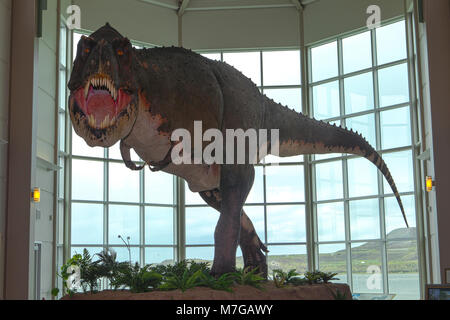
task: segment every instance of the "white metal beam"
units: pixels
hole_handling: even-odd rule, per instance
[[[291,0],[291,1],[296,8],[296,9],[300,11],[301,10],[303,10],[303,6],[300,0]]]
[[[190,0],[180,0],[180,6],[178,10],[178,15],[181,16],[183,15],[189,4]]]

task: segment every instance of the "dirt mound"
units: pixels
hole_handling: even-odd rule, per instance
[[[346,300],[351,300],[351,292],[348,284],[322,284],[298,286],[288,286],[281,288],[277,288],[273,282],[267,282],[261,285],[263,290],[248,286],[237,285],[233,287],[233,292],[219,291],[204,287],[198,287],[182,292],[181,290],[165,291],[155,291],[144,293],[132,293],[126,290],[119,290],[117,291],[107,290],[94,294],[76,294],[72,297],[66,296],[61,299],[66,300],[335,300],[337,295],[340,298],[345,297]]]

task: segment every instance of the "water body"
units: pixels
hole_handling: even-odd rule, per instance
[[[416,300],[420,299],[420,292],[419,273],[411,273],[407,274],[388,274],[388,290],[389,294],[395,294],[394,300]],[[376,293],[383,294],[383,281],[381,275],[379,279],[375,278],[369,279],[370,274],[353,274],[353,293]],[[338,275],[339,281],[335,281],[333,282],[347,283],[347,275]]]

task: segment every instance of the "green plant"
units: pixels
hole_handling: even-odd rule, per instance
[[[305,275],[305,279],[307,280],[308,284],[329,283],[329,281],[334,280],[339,280],[339,279],[334,277],[338,274],[336,273],[330,273],[318,271],[313,271],[315,272],[306,272]]]
[[[261,282],[265,280],[266,280],[262,275],[261,273],[257,273],[258,269],[259,268],[254,268],[248,267],[244,269],[239,269],[235,272],[231,274],[234,279],[235,282],[241,285],[248,285],[261,289]]]
[[[296,272],[296,269],[292,269],[287,272],[287,273],[280,269],[277,269],[273,270],[273,280],[276,286],[280,288],[285,286],[288,284],[294,284],[298,282],[300,274]]]
[[[185,269],[182,275],[177,274],[173,273],[169,273],[165,279],[165,282],[159,286],[159,289],[164,290],[170,290],[181,289],[182,293],[189,289],[201,285],[201,278],[204,273],[200,269],[195,272],[196,273],[190,274],[189,269]]]
[[[58,288],[54,288],[51,290],[51,294],[53,297],[57,297],[60,291]]]
[[[105,249],[96,255],[99,257],[99,264],[100,274],[108,279],[110,284],[110,287],[116,290],[118,286],[112,285],[117,282],[115,281],[118,276],[126,271],[126,269],[130,267],[129,263],[125,262],[117,262],[117,253],[112,249]]]
[[[339,273],[323,272],[318,271],[318,273],[320,276],[323,283],[329,283],[329,281],[334,280],[339,280],[339,278],[334,277]]]
[[[218,278],[217,279],[209,273],[202,273],[201,277],[200,275],[200,280],[199,285],[202,286],[208,287],[215,290],[221,290],[229,292],[233,292],[232,287],[234,283],[234,277],[232,273],[227,273],[222,275]]]
[[[312,285],[313,284],[317,284],[321,282],[322,281],[322,277],[321,277],[320,273],[316,272],[306,272],[304,275],[305,278],[308,284]]]
[[[93,262],[92,258],[87,249],[83,249],[83,254],[76,254],[64,264],[61,268],[61,274],[59,275],[63,280],[64,289],[66,289],[69,295],[73,295],[77,289],[73,287],[74,283],[68,285],[68,281],[71,276],[75,271],[74,267],[79,267],[80,277],[79,281],[83,291],[86,293],[89,287],[90,292],[94,293],[98,291],[98,282],[102,275],[101,269],[98,261]]]
[[[132,293],[136,293],[147,292],[156,289],[161,283],[164,277],[160,274],[151,270],[149,265],[145,266],[141,268],[137,262],[134,266],[127,265],[123,266],[118,270],[116,275],[111,279],[111,285],[115,288],[124,287],[128,287]]]

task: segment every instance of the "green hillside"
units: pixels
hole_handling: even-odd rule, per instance
[[[390,273],[403,273],[418,272],[418,260],[415,236],[416,232],[415,228],[406,229],[402,228],[393,231],[387,235],[387,245],[388,267]],[[352,268],[354,273],[366,273],[368,266],[373,265],[381,266],[381,252],[379,243],[368,242],[356,247],[352,247]],[[300,272],[306,271],[307,267],[307,256],[303,254],[298,255],[294,254],[290,255],[269,255],[268,264],[270,274],[272,269],[281,269],[285,270],[296,269]],[[319,254],[319,267],[321,271],[342,273],[346,273],[346,253],[344,249],[333,253],[329,253]],[[238,267],[242,267],[242,259],[240,256],[237,261]]]
[[[418,261],[416,241],[415,238],[416,232],[415,228],[403,228],[394,230],[387,235],[387,247],[388,265],[389,273],[418,273]],[[381,266],[381,248],[379,243],[368,242],[358,246],[354,245],[351,252],[352,258],[352,269],[354,273],[366,273],[369,266],[374,265]],[[269,273],[270,275],[273,269],[281,269],[287,271],[291,269],[295,269],[299,272],[303,272],[307,271],[307,256],[303,254],[279,255],[271,255],[269,251],[268,261]],[[333,253],[319,253],[319,269],[324,272],[346,273],[346,253],[344,249]],[[237,268],[243,268],[243,261],[242,257],[237,257]],[[171,261],[166,261],[162,264],[171,263]],[[194,259],[197,261],[204,261],[206,260]]]

